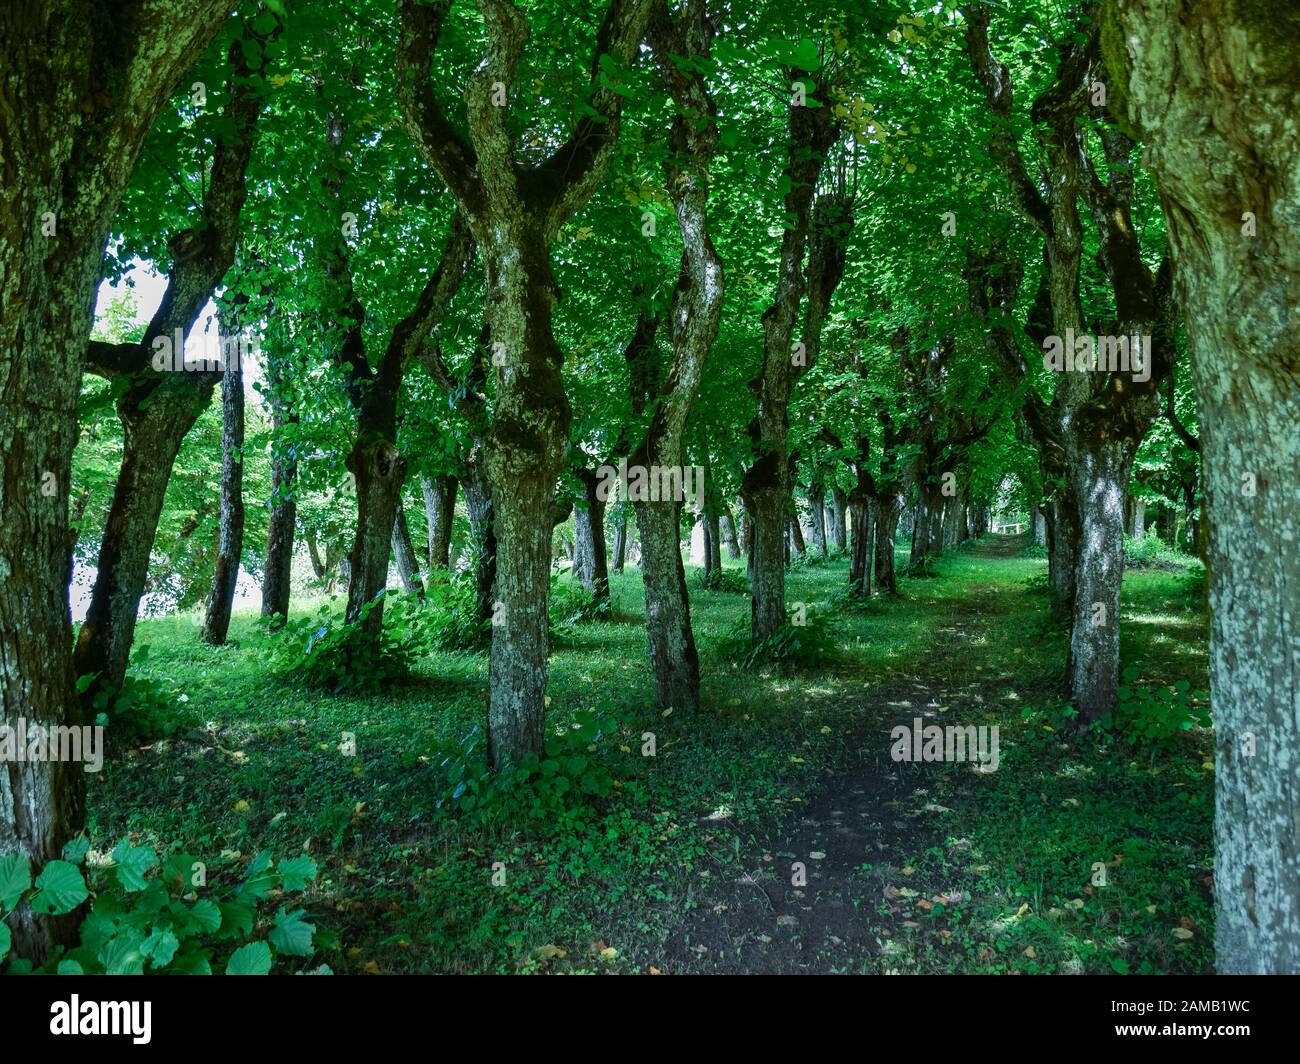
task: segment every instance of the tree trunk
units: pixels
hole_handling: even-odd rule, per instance
[[[497,544],[493,505],[493,493],[478,447],[471,452],[464,484],[465,500],[473,538],[472,554],[475,571],[477,610],[479,621],[487,625],[493,619],[495,597]]]
[[[420,574],[418,560],[411,539],[404,509],[399,496],[392,531],[392,553],[405,591],[422,599],[425,593],[424,585]]]
[[[1080,527],[1077,512],[1077,503],[1072,492],[1062,489],[1052,503],[1048,525],[1049,583],[1051,594],[1051,617],[1057,621],[1068,621],[1074,617],[1076,569],[1080,546]]]
[[[599,480],[595,470],[583,468],[576,471],[583,486],[583,500],[573,508],[577,546],[576,555],[582,559],[580,568],[575,562],[575,570],[581,582],[601,611],[599,615],[603,617],[607,613],[610,601],[608,569],[604,524],[606,502],[600,497]]]
[[[791,545],[794,553],[801,556],[805,553],[806,547],[800,523],[797,516],[790,516],[790,529]]]
[[[437,569],[449,570],[451,561],[451,545],[454,511],[458,487],[458,478],[446,474],[433,477],[421,474],[420,481],[425,507],[428,535],[427,553],[428,567],[431,572]]]
[[[1209,501],[1210,680],[1217,738],[1215,884],[1217,969],[1223,973],[1294,973],[1300,970],[1300,815],[1295,782],[1295,752],[1300,746],[1300,674],[1296,662],[1296,588],[1300,586],[1300,433],[1300,347],[1294,321],[1294,287],[1300,260],[1293,219],[1300,215],[1300,138],[1293,117],[1300,25],[1267,5],[1238,3],[1188,6],[1166,0],[1116,0],[1105,8],[1103,43],[1113,83],[1123,88],[1128,117],[1148,136],[1164,206],[1195,372],[1206,495]]]
[[[813,549],[824,558],[828,555],[825,528],[825,487],[820,483],[813,483],[808,490],[808,499],[810,507],[810,531]]]
[[[0,392],[0,670],[0,703],[5,724],[75,725],[82,722],[73,683],[68,595],[68,504],[82,367],[108,235],[142,143],[182,74],[190,69],[230,13],[226,3],[197,0],[150,8],[148,32],[133,32],[92,3],[40,4],[26,0],[6,6],[0,41],[0,67],[5,73],[4,106],[0,108],[0,141],[4,146],[4,184],[0,204],[0,362],[5,380]],[[0,775],[0,855],[23,854],[40,870],[84,824],[84,774],[79,763],[40,761],[9,765]],[[51,920],[25,907],[9,918],[14,952],[40,966],[55,944],[75,940],[81,914]]]
[[[699,707],[699,661],[690,620],[690,612],[679,538],[680,502],[636,502],[635,507],[640,538],[645,591],[648,652],[657,705],[693,711]]]
[[[210,400],[216,376],[205,374],[206,381],[196,389],[190,381],[150,380],[130,389],[118,403],[124,434],[123,458],[98,557],[95,587],[75,646],[74,665],[77,675],[99,674],[95,684],[86,694],[99,687],[116,690],[125,679],[140,599],[144,593],[150,557],[175,457],[189,429]]]
[[[729,557],[734,560],[740,559],[742,552],[738,538],[736,524],[729,506],[723,506],[721,518],[721,533],[728,550]]]
[[[1137,541],[1141,541],[1146,533],[1146,500],[1133,500],[1133,527],[1132,536]]]
[[[386,589],[394,530],[406,466],[405,460],[384,433],[369,439],[363,432],[348,455],[347,464],[356,485],[358,512],[355,539],[349,556],[352,578],[349,589],[346,617],[350,621],[357,621],[368,603],[376,603],[366,614],[362,627],[368,636],[376,637],[382,628],[382,596]]]
[[[213,645],[223,645],[227,635],[240,566],[244,525],[243,485],[244,401],[242,364],[234,359],[227,359],[222,380],[223,437],[222,442],[222,469],[218,555],[205,615],[202,638]]]
[[[788,527],[790,503],[789,450],[789,401],[800,372],[815,363],[820,319],[802,335],[803,359],[797,359],[793,335],[808,279],[804,272],[813,218],[814,195],[823,159],[838,135],[828,106],[794,106],[790,108],[784,184],[783,206],[787,223],[782,231],[776,291],[762,318],[764,333],[763,363],[755,388],[758,398],[757,411],[749,430],[756,457],[741,481],[745,504],[754,522],[753,574],[751,620],[753,644],[759,644],[785,627],[785,532]],[[812,255],[808,255],[808,274],[813,274]],[[809,308],[814,305],[810,290]]]
[[[296,518],[295,484],[297,468],[296,448],[273,442],[271,496],[268,503],[269,507],[266,560],[262,584],[261,617],[278,619],[274,623],[281,626],[288,615],[291,590],[292,564]],[[297,423],[297,415],[281,396],[277,380],[283,373],[273,358],[268,365],[271,388],[273,417],[272,430],[273,441],[278,440],[287,426]]]
[[[851,546],[849,579],[850,589],[853,594],[864,597],[870,595],[872,555],[870,547],[871,541],[871,531],[868,527],[869,523],[869,509],[866,496],[863,492],[855,490],[849,497],[849,511],[851,523],[850,542]]]
[[[847,549],[846,518],[847,502],[847,494],[837,486],[833,486],[831,492],[831,514],[833,542],[837,550],[842,553]]]
[[[621,502],[617,509],[615,519],[613,557],[612,569],[616,572],[622,573],[626,561],[628,524],[625,507]]]
[[[314,574],[318,580],[325,580],[328,572],[327,562],[321,555],[315,532],[307,534],[306,538],[309,556]]]
[[[1125,441],[1114,441],[1071,455],[1072,484],[1081,523],[1076,563],[1075,604],[1071,638],[1071,696],[1082,720],[1091,722],[1114,711],[1119,677],[1119,621],[1123,560],[1123,526],[1125,510],[1125,490],[1136,445]]]
[[[895,539],[900,512],[897,498],[893,496],[877,497],[875,541],[875,577],[878,590],[891,595],[897,595],[894,554]]]

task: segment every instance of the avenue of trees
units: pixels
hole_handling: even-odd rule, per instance
[[[128,0],[11,0],[0,12],[0,688],[4,721],[83,724],[97,695],[127,683],[136,624],[146,599],[202,614],[200,639],[225,642],[241,572],[252,575],[272,627],[295,609],[294,563],[343,596],[357,642],[380,652],[390,568],[414,596],[465,576],[490,662],[488,762],[496,770],[544,751],[554,532],[561,525],[594,617],[608,615],[610,573],[639,565],[645,591],[646,692],[664,711],[700,712],[701,670],[682,544],[699,524],[708,579],[743,555],[752,591],[750,638],[757,648],[803,622],[785,587],[791,557],[847,552],[849,596],[896,595],[895,540],[910,533],[909,571],[985,531],[1004,485],[1014,483],[1048,559],[1051,622],[1069,637],[1060,686],[1084,726],[1112,715],[1118,702],[1124,541],[1151,533],[1204,560],[1209,576],[1211,694],[1215,731],[1216,962],[1221,972],[1300,972],[1300,635],[1300,345],[1294,325],[1300,293],[1300,14],[1242,0],[873,4],[617,0],[581,5],[529,0]],[[45,866],[87,823],[81,766],[36,761],[0,765],[0,850]],[[76,926],[23,908],[9,920],[16,951],[39,961]],[[139,313],[133,282],[146,269],[164,278],[158,307]],[[68,594],[75,570],[94,574],[75,630]],[[653,488],[607,491],[621,461]],[[1121,351],[1125,364],[1074,366],[1078,352]],[[222,356],[195,366],[185,338]]]

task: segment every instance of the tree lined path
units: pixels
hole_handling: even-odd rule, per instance
[[[1243,1],[1111,0],[838,4],[699,0],[238,0],[11,0],[0,16],[0,966],[15,973],[574,971],[1300,972],[1299,697],[1295,590],[1300,584],[1300,351],[1298,321],[1300,14]]]

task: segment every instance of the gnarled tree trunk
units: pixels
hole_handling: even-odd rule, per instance
[[[430,571],[437,569],[449,570],[451,561],[451,544],[454,512],[459,483],[456,477],[446,474],[431,477],[421,473],[420,481],[425,507],[428,532],[427,563]]]
[[[419,568],[418,560],[412,543],[403,505],[400,500],[400,491],[392,532],[392,551],[404,589],[408,593],[423,598],[425,591]]]
[[[223,425],[220,511],[218,552],[201,637],[213,645],[223,645],[227,636],[242,554],[244,521],[243,486],[244,401],[242,363],[230,358],[223,370],[222,389]]]
[[[1300,432],[1300,345],[1295,296],[1300,250],[1295,237],[1300,210],[1300,130],[1295,119],[1300,30],[1294,11],[1244,2],[1188,5],[1168,0],[1110,0],[1104,11],[1102,46],[1123,112],[1148,137],[1162,195],[1194,365],[1208,506],[1211,597],[1210,679],[1217,738],[1215,883],[1217,968],[1223,973],[1295,973],[1300,970],[1300,803],[1295,782],[1296,751],[1300,748],[1300,665],[1296,656],[1297,591],[1300,586]]]

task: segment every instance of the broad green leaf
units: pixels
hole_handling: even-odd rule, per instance
[[[21,896],[31,885],[30,865],[26,857],[20,854],[7,854],[0,858],[0,913],[12,911]]]
[[[75,865],[60,859],[48,863],[36,881],[37,892],[31,899],[32,908],[38,912],[51,915],[63,915],[76,909],[89,895],[82,873]]]
[[[275,924],[268,937],[270,942],[279,953],[303,957],[310,956],[312,952],[312,939],[315,929],[313,925],[301,919],[303,910],[286,913],[283,909],[276,915]]]
[[[254,942],[241,947],[231,956],[226,969],[226,975],[269,975],[272,962],[272,953],[270,948],[265,942]]]

